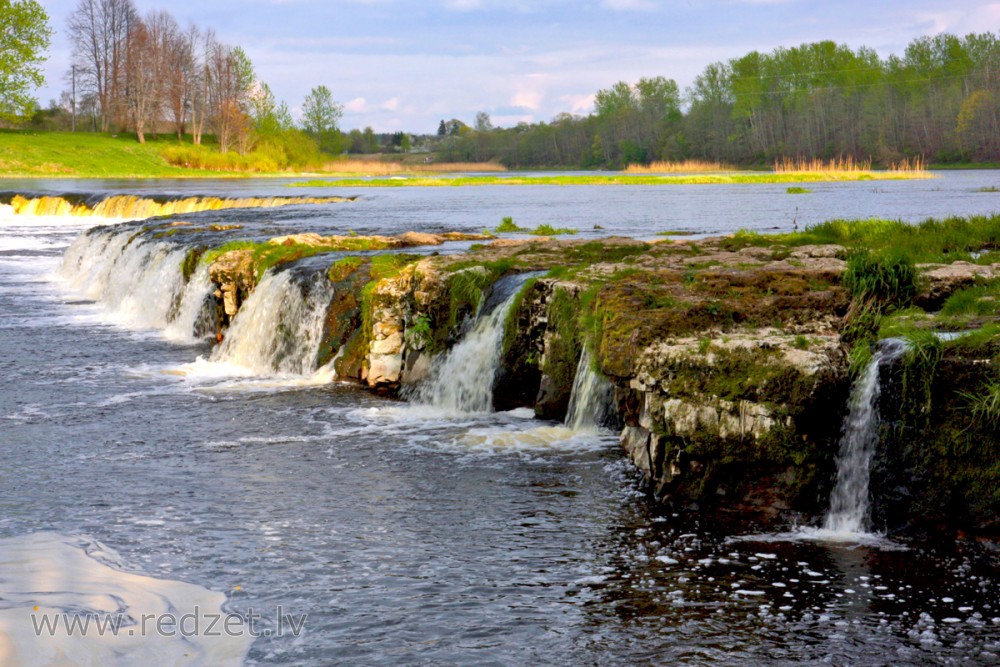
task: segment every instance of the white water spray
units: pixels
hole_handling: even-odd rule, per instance
[[[332,287],[321,273],[308,285],[297,284],[290,270],[274,273],[269,271],[240,308],[222,344],[211,355],[211,362],[226,363],[248,369],[257,375],[310,375],[315,371],[322,337],[325,318],[332,296]]]
[[[879,345],[865,369],[855,381],[851,390],[849,414],[844,426],[837,463],[837,478],[828,513],[825,519],[824,529],[839,533],[862,533],[868,529],[870,467],[878,442],[879,416],[878,403],[881,390],[879,375],[880,366],[897,358],[907,350],[907,342],[900,339],[884,339]]]
[[[185,282],[181,269],[187,250],[164,242],[133,239],[134,230],[111,230],[100,233],[84,234],[66,251],[59,273],[71,289],[84,297],[98,302],[111,322],[129,328],[167,330],[174,322],[178,328],[183,324],[176,321],[179,314],[189,315],[183,308],[184,302],[197,303],[199,308],[210,288],[207,279],[192,283]],[[183,336],[183,340],[190,340],[194,331],[190,329]],[[193,328],[194,316],[189,321]],[[174,338],[182,337],[175,331]]]
[[[205,314],[205,304],[214,287],[209,276],[209,265],[201,264],[189,280],[185,286],[179,302],[164,333],[167,339],[175,342],[186,343],[194,343],[198,341],[198,336],[209,330],[207,326],[199,326],[199,322]]]
[[[446,354],[435,362],[429,378],[419,386],[413,396],[414,401],[452,412],[467,413],[480,413],[492,411],[494,382],[501,360],[501,346],[506,318],[518,295],[516,290],[508,298],[486,315],[477,317],[472,330]]]
[[[613,385],[604,377],[594,370],[588,347],[584,345],[577,368],[564,425],[575,431],[593,431],[605,421],[612,406]]]

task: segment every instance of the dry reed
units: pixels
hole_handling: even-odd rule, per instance
[[[872,170],[872,162],[870,158],[859,161],[850,156],[825,160],[816,158],[812,159],[800,158],[794,159],[785,157],[775,161],[773,167],[774,173],[792,173],[801,172],[824,173],[849,173],[868,172]],[[911,159],[905,159],[891,164],[887,167],[887,171],[902,173],[921,173],[926,171],[926,166],[920,156]]]
[[[384,161],[376,159],[349,159],[328,162],[322,165],[320,171],[324,173],[337,173],[360,174],[375,176],[388,176],[421,173],[495,172],[504,172],[508,170],[501,164],[490,162],[468,163],[427,163],[407,164],[391,161]]]
[[[732,166],[717,162],[689,159],[681,161],[656,161],[647,165],[631,164],[626,167],[625,172],[642,174],[653,173],[698,173],[732,171],[736,170]]]

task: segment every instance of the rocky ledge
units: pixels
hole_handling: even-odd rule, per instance
[[[325,271],[334,288],[320,364],[333,359],[339,377],[390,395],[425,378],[434,359],[461,338],[480,302],[505,275],[533,272],[518,293],[504,326],[502,362],[493,397],[496,409],[531,406],[540,418],[563,419],[582,350],[588,348],[595,368],[614,384],[614,414],[622,445],[660,501],[701,511],[737,512],[765,524],[816,521],[827,507],[852,376],[879,337],[900,332],[922,341],[887,378],[884,436],[871,484],[879,528],[912,532],[946,530],[997,537],[1000,502],[1000,409],[989,410],[996,375],[994,323],[1000,320],[991,290],[998,265],[969,261],[907,266],[900,279],[905,293],[866,289],[864,268],[843,245],[741,235],[725,238],[653,242],[611,237],[597,241],[493,240],[452,255],[360,254],[345,256],[345,252],[438,243],[446,238],[424,234],[395,237],[286,237],[270,241],[282,254],[257,246],[202,251],[217,289],[220,335],[266,267],[337,249]],[[964,318],[947,315],[948,304],[965,299],[982,303]],[[944,340],[933,331],[970,329],[988,333]],[[874,272],[898,270],[876,257]]]

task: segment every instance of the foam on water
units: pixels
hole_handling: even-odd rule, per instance
[[[166,329],[173,319],[186,287],[181,268],[187,250],[162,242],[134,239],[129,231],[117,231],[112,229],[99,234],[86,234],[77,239],[66,251],[59,273],[68,288],[82,297],[98,301],[107,321],[131,329]]]
[[[154,619],[142,627],[142,619],[180,618],[189,614],[188,629],[196,623],[204,631],[215,615],[225,616],[226,595],[190,583],[155,578],[126,571],[117,553],[91,538],[43,532],[0,539],[0,664],[9,667],[62,664],[140,666],[174,664],[215,666],[242,665],[251,644],[251,637],[237,616],[230,622],[237,632],[215,636],[179,631],[180,625],[174,625],[173,638],[168,631],[156,633]],[[86,632],[78,624],[72,634],[64,622],[90,622]],[[95,629],[100,622],[107,623],[102,634]]]
[[[518,290],[514,289],[504,301],[487,313],[479,313],[471,331],[449,351],[435,360],[430,377],[413,392],[412,399],[414,403],[432,406],[446,414],[487,413],[493,410],[493,391],[496,375],[501,363],[501,346],[507,314],[515,302]],[[522,284],[525,278],[521,276],[517,284]]]
[[[594,431],[602,425],[611,410],[614,387],[611,383],[594,369],[588,347],[584,344],[579,360],[569,402],[565,423],[572,431]]]
[[[268,271],[239,310],[222,344],[212,352],[210,362],[220,362],[247,369],[254,375],[307,377],[315,375],[324,321],[332,296],[332,288],[323,274],[318,274],[309,283],[301,284],[295,280],[291,271],[272,272]]]

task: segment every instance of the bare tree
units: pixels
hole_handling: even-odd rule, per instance
[[[165,44],[166,52],[162,64],[164,68],[162,87],[163,104],[166,112],[172,121],[179,140],[183,138],[194,86],[196,71],[193,46],[187,34],[183,32],[171,17],[172,24],[165,30]]]
[[[109,131],[112,121],[121,119],[126,110],[122,93],[125,86],[125,69],[130,29],[138,15],[131,0],[80,0],[69,20],[68,29],[73,48],[73,58],[84,93],[94,93],[98,102],[101,131]]]

